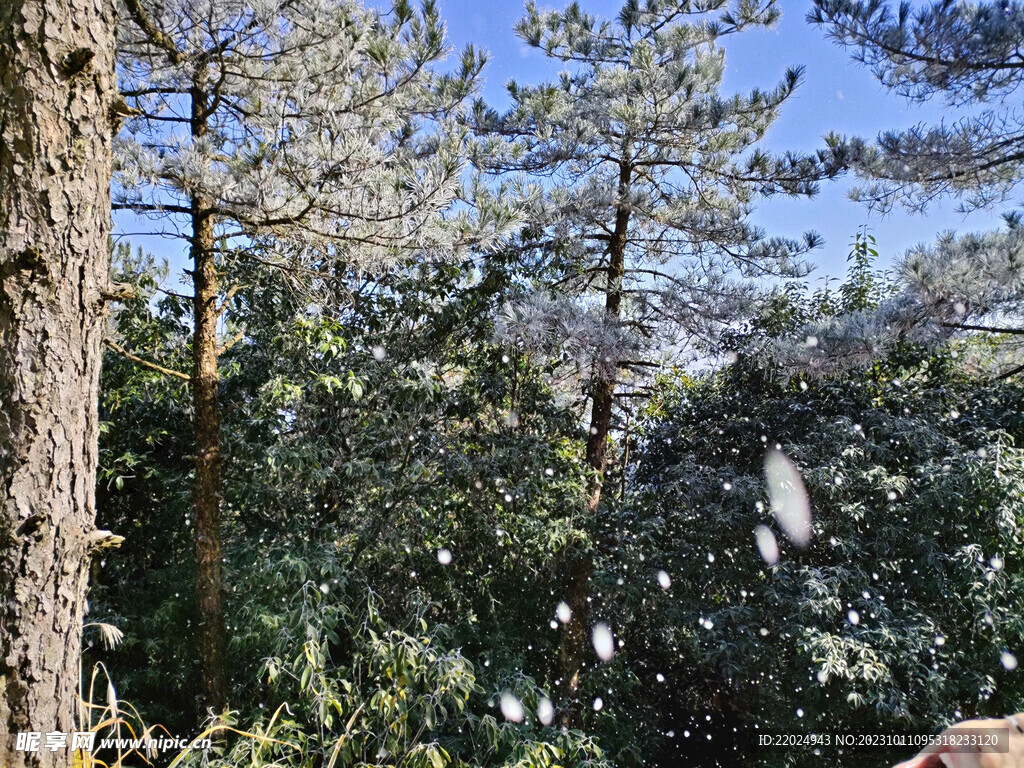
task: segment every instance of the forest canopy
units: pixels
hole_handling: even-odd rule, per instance
[[[1024,709],[1024,560],[1023,351],[1020,115],[1011,106],[1023,69],[1024,5],[817,0],[806,22],[890,90],[917,106],[938,100],[951,118],[862,138],[824,130],[818,144],[780,149],[773,132],[806,79],[800,61],[738,93],[727,86],[732,46],[780,22],[778,1],[630,0],[604,16],[576,2],[556,11],[529,3],[510,32],[549,76],[511,79],[499,104],[487,95],[484,41],[453,51],[442,4],[363,5],[355,0],[123,0],[89,21],[108,34],[103,55],[73,52],[43,72],[47,50],[21,45],[49,0],[21,0],[0,15],[0,50],[22,52],[0,68],[0,282],[0,462],[5,474],[0,585],[13,596],[0,615],[0,765],[84,765],[520,767],[885,765],[913,755],[913,743],[866,750],[829,741],[838,733],[931,734],[964,718],[999,717]],[[851,178],[867,225],[851,233],[845,272],[813,280],[823,241],[812,220],[780,234],[758,217],[781,199],[809,199]],[[933,241],[896,253],[871,233],[872,211],[917,216],[945,200],[1005,215],[1003,229],[971,233],[936,225]],[[206,749],[159,750],[128,744],[32,751],[18,734],[62,731],[212,739]],[[24,227],[64,186],[77,202],[68,235],[33,250],[62,219]],[[73,97],[94,108],[96,168],[77,148],[86,118],[37,106]],[[53,633],[30,618],[57,611],[54,594],[74,609]],[[96,187],[103,219],[87,253],[75,236],[94,215]],[[52,156],[34,157],[24,136],[57,136]],[[76,439],[85,458],[41,449]],[[13,132],[29,112],[51,128]],[[780,747],[769,734],[814,736]],[[39,402],[64,409],[40,421]],[[47,477],[79,478],[62,492]]]

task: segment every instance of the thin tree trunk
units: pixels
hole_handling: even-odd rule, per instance
[[[0,5],[0,335],[0,657],[0,767],[69,766],[71,750],[17,751],[17,733],[73,732],[90,550],[115,538],[94,528],[97,457],[99,376],[104,303],[108,297],[108,239],[110,228],[111,127],[109,112],[114,96],[114,4],[105,0],[1,0]]]
[[[591,580],[594,554],[592,550],[570,551],[564,553],[563,598],[571,610],[571,619],[563,630],[560,651],[559,697],[562,707],[562,724],[568,727],[579,727],[581,710],[575,701],[579,685],[579,680],[589,654],[591,625],[590,614]],[[615,390],[617,383],[617,360],[599,360],[591,387],[592,404],[589,434],[586,449],[586,462],[592,471],[592,481],[586,505],[586,523],[590,524],[598,517],[607,461],[607,443],[611,428]],[[619,181],[619,200],[614,231],[609,245],[609,264],[607,272],[605,315],[608,323],[617,323],[621,316],[622,282],[625,271],[625,253],[630,212],[627,199],[631,170],[627,165],[621,165]]]
[[[223,608],[223,580],[221,560],[220,502],[221,498],[221,417],[218,400],[219,379],[217,326],[219,294],[212,207],[208,200],[197,197],[191,200],[192,247],[194,299],[193,373],[192,386],[196,448],[194,507],[196,542],[198,626],[199,632],[198,645],[202,707],[220,715],[227,707],[228,695],[225,669],[227,634]],[[192,136],[198,139],[207,132],[207,93],[196,87],[192,92]]]

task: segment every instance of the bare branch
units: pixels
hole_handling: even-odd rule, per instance
[[[183,373],[157,364],[143,359],[130,353],[121,346],[106,338],[103,343],[107,346],[127,359],[142,366],[156,371],[165,375],[177,378],[185,381],[191,383],[192,377]]]

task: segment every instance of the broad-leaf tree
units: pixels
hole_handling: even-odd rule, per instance
[[[712,375],[668,378],[644,419],[642,452],[635,469],[636,488],[619,520],[630,533],[611,566],[621,572],[648,574],[606,597],[624,625],[633,666],[645,684],[663,692],[660,729],[676,735],[662,744],[665,765],[699,758],[708,764],[885,766],[911,755],[913,747],[888,751],[838,748],[759,747],[755,734],[828,732],[891,733],[926,732],[957,719],[1018,711],[1024,694],[1016,661],[1024,640],[1020,560],[1024,539],[1019,511],[1024,498],[1019,383],[981,381],[968,375],[950,355],[906,346],[868,369],[819,380],[798,380],[744,361]],[[813,535],[806,549],[791,544],[773,514],[764,473],[765,453],[778,448],[795,463],[810,499]],[[656,582],[658,570],[668,575],[664,591]]]
[[[1020,569],[1013,565],[1023,541],[1021,523],[1020,384],[986,381],[968,373],[962,362],[969,344],[925,348],[903,342],[858,370],[812,379],[794,376],[771,359],[741,356],[735,364],[697,376],[666,375],[642,422],[633,491],[616,519],[629,533],[610,568],[651,574],[643,585],[635,579],[603,599],[620,606],[634,669],[647,685],[665,685],[660,730],[685,736],[663,740],[659,764],[707,754],[708,738],[714,746],[713,764],[816,765],[822,760],[845,766],[886,764],[886,755],[857,748],[760,748],[752,733],[826,731],[829,723],[842,722],[857,732],[898,732],[973,715],[1018,710],[1022,691],[1014,669],[1021,640]],[[754,339],[807,326],[808,319],[861,314],[886,301],[893,285],[873,268],[873,239],[860,233],[854,240],[849,277],[839,289],[781,296],[748,333]],[[812,535],[806,548],[790,543],[767,488],[765,454],[780,450],[794,462],[809,497]],[[890,763],[914,750],[893,748]],[[665,572],[659,585],[652,573]]]
[[[248,311],[247,338],[224,353],[225,449],[232,458],[225,471],[227,617],[233,631],[228,675],[236,681],[232,702],[246,724],[283,701],[310,707],[302,728],[312,744],[322,734],[329,752],[346,722],[334,711],[324,729],[319,688],[299,687],[288,671],[297,655],[301,678],[311,615],[327,639],[331,668],[320,670],[333,686],[355,628],[324,606],[364,601],[366,585],[379,594],[381,619],[399,627],[426,594],[432,603],[423,618],[450,625],[449,647],[461,647],[485,699],[511,686],[527,704],[539,695],[527,678],[553,679],[558,635],[549,625],[555,606],[550,590],[551,571],[569,526],[565,510],[578,507],[583,494],[582,433],[575,414],[554,400],[544,370],[492,343],[489,327],[493,312],[515,287],[520,261],[511,253],[456,263],[412,262],[350,283],[342,308],[314,304],[291,290],[285,273],[256,264],[229,315]],[[100,485],[102,519],[139,534],[103,568],[96,609],[127,630],[125,641],[113,652],[94,645],[88,656],[108,666],[124,698],[138,705],[149,720],[184,729],[196,675],[188,644],[195,629],[190,591],[189,521],[182,383],[112,352],[105,373],[104,473]],[[150,285],[117,315],[118,345],[173,366],[181,359],[180,335],[189,329],[177,296],[150,301]],[[493,736],[517,738],[514,723],[488,730],[484,743],[446,706],[410,743],[434,741],[484,764],[497,756],[481,751]],[[283,660],[284,668],[269,689],[263,663],[270,654]],[[142,265],[137,259],[122,259],[128,275]],[[364,710],[373,719],[387,701]]]

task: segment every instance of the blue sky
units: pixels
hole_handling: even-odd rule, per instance
[[[821,136],[830,131],[873,138],[880,131],[957,118],[940,101],[918,106],[885,91],[867,69],[851,61],[848,53],[827,40],[822,30],[807,23],[805,17],[812,4],[803,0],[784,0],[782,19],[775,29],[746,31],[728,39],[725,93],[776,84],[788,66],[804,65],[805,82],[786,106],[767,138],[768,149],[810,151],[822,146]],[[947,201],[932,206],[926,215],[909,215],[899,209],[883,218],[847,198],[850,179],[824,185],[815,199],[775,198],[761,202],[753,218],[772,235],[798,236],[810,228],[824,235],[825,245],[810,257],[819,267],[812,277],[843,276],[850,241],[860,225],[867,225],[876,238],[883,266],[917,243],[931,241],[938,232],[950,229],[963,231],[988,229],[1000,225],[999,210],[975,212],[966,217],[956,211],[955,203]],[[482,94],[493,106],[505,106],[505,83],[512,77],[523,83],[538,83],[556,76],[561,64],[524,45],[513,33],[513,25],[523,12],[518,2],[484,4],[470,0],[439,0],[440,12],[447,25],[452,45],[458,50],[471,43],[490,52]],[[130,239],[172,262],[172,275],[184,265],[181,240],[134,236]],[[581,0],[581,8],[598,16],[614,17],[621,4],[610,0]],[[139,229],[128,214],[116,216],[119,233]],[[542,8],[561,8],[562,4],[538,2]]]

